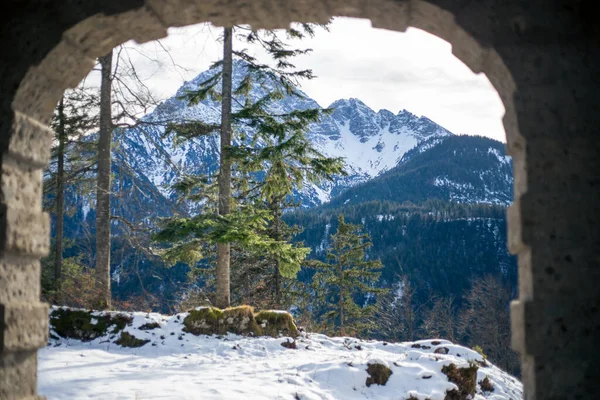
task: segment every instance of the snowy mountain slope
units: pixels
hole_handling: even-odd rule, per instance
[[[334,112],[310,128],[309,136],[321,151],[328,156],[345,158],[349,175],[334,183],[326,182],[319,186],[308,186],[295,196],[305,207],[321,204],[343,189],[367,180],[396,165],[404,153],[422,141],[432,136],[446,136],[452,134],[426,117],[418,117],[404,110],[395,115],[387,110],[373,111],[358,99],[337,100],[329,106]],[[217,135],[201,138],[178,147],[171,136],[164,136],[166,121],[198,120],[208,123],[219,123],[220,105],[211,100],[206,100],[194,105],[181,98],[187,92],[196,90],[202,82],[214,75],[215,70],[207,70],[183,85],[174,96],[164,102],[144,118],[146,124],[124,131],[121,141],[130,164],[156,186],[164,196],[171,197],[170,186],[181,172],[204,173],[216,170],[219,153],[219,141]],[[272,105],[271,111],[275,113],[286,113],[296,110],[321,107],[298,89],[300,96],[287,96]],[[266,94],[278,83],[268,79],[252,89],[249,97],[255,102]],[[237,60],[234,64],[233,80],[235,86],[245,75],[247,66],[243,61]],[[251,137],[253,131],[238,127],[238,138],[243,134]],[[234,111],[242,102],[243,98],[234,103]]]
[[[443,366],[454,364],[459,368],[468,367],[470,362],[478,366],[477,383],[488,377],[494,391],[484,391],[478,383],[474,400],[518,400],[523,398],[522,383],[484,359],[473,350],[439,339],[400,343],[364,341],[348,337],[329,337],[319,334],[305,334],[297,340],[297,349],[287,349],[280,345],[288,338],[228,336],[194,336],[183,332],[181,322],[187,313],[170,316],[132,312],[133,321],[124,331],[150,342],[139,348],[122,348],[113,342],[117,339],[109,336],[99,337],[90,342],[53,338],[46,348],[40,350],[38,365],[38,391],[50,400],[73,399],[294,399],[310,400],[395,399],[444,400],[446,392],[456,388],[442,371]],[[367,366],[371,362],[385,363],[393,372],[385,386],[376,385],[366,386]],[[141,325],[156,321],[161,326],[152,330],[141,330]]]
[[[461,203],[484,203],[506,206],[511,204],[513,199],[512,159],[505,154],[504,145],[500,142],[484,137],[450,135],[452,136],[436,136],[423,141],[418,145],[405,153],[397,165],[366,182],[352,187],[333,199],[324,207],[337,207],[343,205],[352,205],[368,201],[391,201],[399,203],[406,201],[420,203],[428,199],[438,199]]]
[[[357,173],[371,178],[395,166],[404,154],[409,150],[430,137],[445,137],[453,134],[425,117],[417,117],[404,109],[395,115],[387,110],[381,110],[376,113],[359,100],[353,99],[335,101],[327,108],[334,108],[333,114],[324,120],[318,135],[312,136],[327,155],[338,157],[345,157],[351,170]]]

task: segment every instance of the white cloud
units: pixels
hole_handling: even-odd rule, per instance
[[[397,113],[401,108],[430,118],[455,133],[478,134],[505,141],[505,135],[501,120],[505,110],[498,95],[484,74],[476,75],[451,53],[451,44],[421,30],[410,28],[404,33],[372,28],[369,20],[336,18],[330,28],[330,32],[319,31],[314,39],[304,41],[299,45],[313,49],[312,54],[296,58],[295,63],[300,68],[312,68],[317,78],[302,84],[302,89],[324,107],[341,98],[357,97],[376,110],[384,108]],[[162,46],[169,49],[170,58],[156,41],[141,45],[127,43],[128,51],[149,86],[162,98],[170,97],[185,80],[190,80],[219,58],[222,50],[217,40],[222,30],[205,24],[169,29],[169,36],[161,41]],[[250,48],[257,57],[263,57],[259,49]],[[159,59],[158,63],[150,59]]]

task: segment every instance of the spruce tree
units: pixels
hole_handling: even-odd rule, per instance
[[[372,295],[385,292],[388,290],[375,287],[380,275],[380,271],[383,266],[379,260],[369,260],[366,256],[366,250],[372,246],[369,235],[362,232],[362,226],[346,223],[343,215],[339,215],[337,232],[331,236],[331,243],[327,253],[328,263],[313,260],[310,265],[318,270],[313,278],[313,286],[318,302],[322,303],[327,311],[322,316],[327,322],[334,324],[336,332],[356,334],[366,329],[368,324],[368,317],[373,311],[373,307],[369,305],[362,306],[356,303],[358,298],[368,298]]]
[[[95,167],[95,161],[93,143],[85,140],[85,135],[96,126],[98,120],[94,110],[98,97],[85,88],[78,88],[64,94],[57,106],[50,125],[55,133],[54,145],[51,151],[51,159],[49,168],[44,172],[44,209],[51,213],[55,218],[55,230],[54,245],[51,264],[49,260],[45,260],[44,265],[48,267],[52,265],[52,271],[42,271],[45,278],[43,290],[48,294],[60,291],[60,285],[63,275],[63,253],[65,248],[63,236],[63,227],[65,215],[69,215],[74,210],[66,205],[64,200],[68,186],[77,185],[77,192],[81,194],[87,194],[89,177],[87,173]]]
[[[246,152],[243,167],[252,172],[264,171],[264,177],[253,187],[258,187],[257,196],[259,203],[269,212],[270,223],[266,234],[274,240],[290,242],[300,231],[297,226],[289,227],[282,218],[284,211],[297,207],[292,198],[293,190],[300,190],[308,183],[318,183],[325,179],[333,180],[335,175],[344,174],[343,161],[338,158],[329,158],[320,153],[306,137],[306,132],[313,116],[303,121],[295,121],[289,126],[282,127],[275,119],[271,120],[267,127],[262,127],[255,136],[254,140],[260,140],[268,145],[260,147],[237,149],[241,152]],[[260,273],[263,277],[270,270],[270,276],[264,279],[271,295],[273,307],[282,307],[282,287],[285,279],[295,277],[301,266],[296,264],[282,264],[281,255],[275,254],[273,258],[267,258]],[[265,113],[265,119],[272,118]],[[286,270],[285,265],[292,267]],[[315,113],[315,118],[320,114]],[[300,248],[302,244],[296,244]]]
[[[303,96],[295,87],[294,83],[303,78],[312,78],[312,70],[295,70],[288,58],[305,53],[309,50],[290,50],[273,31],[255,32],[243,27],[234,27],[233,32],[248,42],[260,44],[275,61],[275,67],[260,63],[244,51],[233,51],[228,42],[231,32],[225,29],[224,59],[213,64],[214,74],[199,85],[199,89],[185,94],[184,98],[192,104],[208,99],[221,102],[221,124],[208,124],[202,121],[173,123],[168,126],[167,133],[174,133],[179,140],[189,140],[221,131],[220,171],[217,177],[219,208],[217,214],[205,201],[203,210],[196,216],[189,218],[173,218],[167,221],[162,230],[154,236],[157,241],[171,242],[170,248],[163,253],[169,260],[193,263],[205,256],[199,250],[212,243],[217,246],[216,293],[216,305],[222,307],[229,306],[230,252],[223,250],[233,243],[241,250],[273,259],[273,276],[295,276],[309,250],[289,243],[283,234],[281,215],[287,198],[306,181],[315,182],[342,172],[343,163],[341,159],[328,159],[311,146],[305,135],[310,124],[317,121],[325,111],[321,109],[294,110],[288,113],[272,113],[273,105],[286,96]],[[214,183],[214,177],[186,176],[188,194],[203,193]],[[244,61],[236,64],[244,73],[242,79],[233,87],[231,74],[227,69],[229,53]],[[312,26],[304,25],[304,31],[290,29],[289,36],[302,38],[304,34],[313,34]],[[264,95],[256,101],[251,98],[250,91],[258,86]],[[232,136],[222,136],[225,120],[230,122]],[[235,108],[226,100],[230,89]],[[250,130],[252,138],[245,136]],[[218,91],[219,81],[223,90]],[[266,172],[264,178],[258,176]]]

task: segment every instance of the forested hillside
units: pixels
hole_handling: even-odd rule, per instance
[[[506,227],[505,208],[500,206],[460,204],[431,200],[418,205],[373,201],[333,208],[326,207],[296,212],[287,216],[287,222],[305,228],[296,238],[312,249],[311,257],[324,258],[329,236],[337,230],[336,215],[343,214],[348,222],[364,225],[374,243],[368,254],[372,258],[380,258],[384,266],[380,285],[390,285],[407,275],[419,290],[418,297],[425,302],[430,294],[459,297],[470,287],[470,280],[490,274],[503,276],[514,288],[516,284],[516,260],[506,249],[507,232]]]
[[[513,198],[512,187],[513,181],[511,159],[505,155],[504,144],[488,138],[473,136],[453,136],[435,137],[422,142],[404,154],[397,166],[362,184],[348,189],[329,202],[328,207],[337,207],[344,204],[355,204],[371,200],[382,201],[421,203],[429,199],[440,199],[462,203],[483,203],[503,205],[511,204]]]
[[[358,295],[357,301],[378,309],[371,334],[384,340],[412,340],[433,335],[455,338],[472,346],[478,345],[502,362],[504,368],[514,373],[518,371],[517,356],[510,351],[508,301],[516,296],[517,280],[516,258],[508,253],[507,242],[506,207],[512,200],[512,167],[510,158],[505,156],[503,144],[486,138],[461,136],[452,136],[427,141],[407,152],[396,167],[371,180],[348,189],[330,202],[318,207],[288,213],[285,218],[288,223],[303,228],[295,239],[312,249],[309,258],[325,261],[332,234],[337,233],[337,215],[344,215],[346,222],[362,225],[373,242],[367,253],[370,259],[380,259],[383,265],[378,287],[391,289],[388,294],[373,296],[369,294]],[[311,282],[315,269],[304,268],[299,275],[302,281]],[[488,327],[479,324],[487,319]]]

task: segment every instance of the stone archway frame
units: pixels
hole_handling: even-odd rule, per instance
[[[371,19],[373,27],[401,31],[410,26],[424,30],[445,40],[452,45],[452,53],[476,73],[485,73],[499,94],[505,108],[503,121],[507,137],[507,150],[513,158],[515,190],[515,202],[509,211],[509,249],[519,256],[520,299],[527,300],[531,297],[530,250],[522,242],[519,200],[527,190],[525,142],[519,131],[515,106],[513,99],[517,88],[508,68],[495,50],[481,45],[457,23],[452,13],[424,0],[391,1],[387,0],[314,0],[282,1],[274,0],[246,1],[148,0],[142,6],[112,15],[96,14],[83,20],[64,32],[61,40],[43,59],[39,65],[30,68],[21,82],[12,101],[13,119],[7,151],[2,157],[2,191],[0,198],[0,227],[5,226],[0,235],[0,255],[5,268],[0,277],[5,276],[13,292],[4,295],[0,288],[0,326],[4,324],[4,335],[0,337],[0,355],[4,364],[0,369],[0,376],[8,377],[15,385],[5,393],[16,398],[35,395],[36,351],[47,343],[47,306],[39,302],[39,258],[49,253],[49,217],[41,211],[42,169],[48,164],[53,133],[47,126],[55,106],[65,90],[76,86],[93,67],[95,59],[120,44],[132,39],[141,43],[165,37],[169,28],[209,21],[218,26],[248,24],[255,28],[287,28],[291,22],[327,22],[333,15]],[[524,343],[522,303],[516,301],[513,305],[513,347],[523,353]],[[525,356],[524,378],[527,390],[532,390],[533,380],[528,378],[531,365]]]

